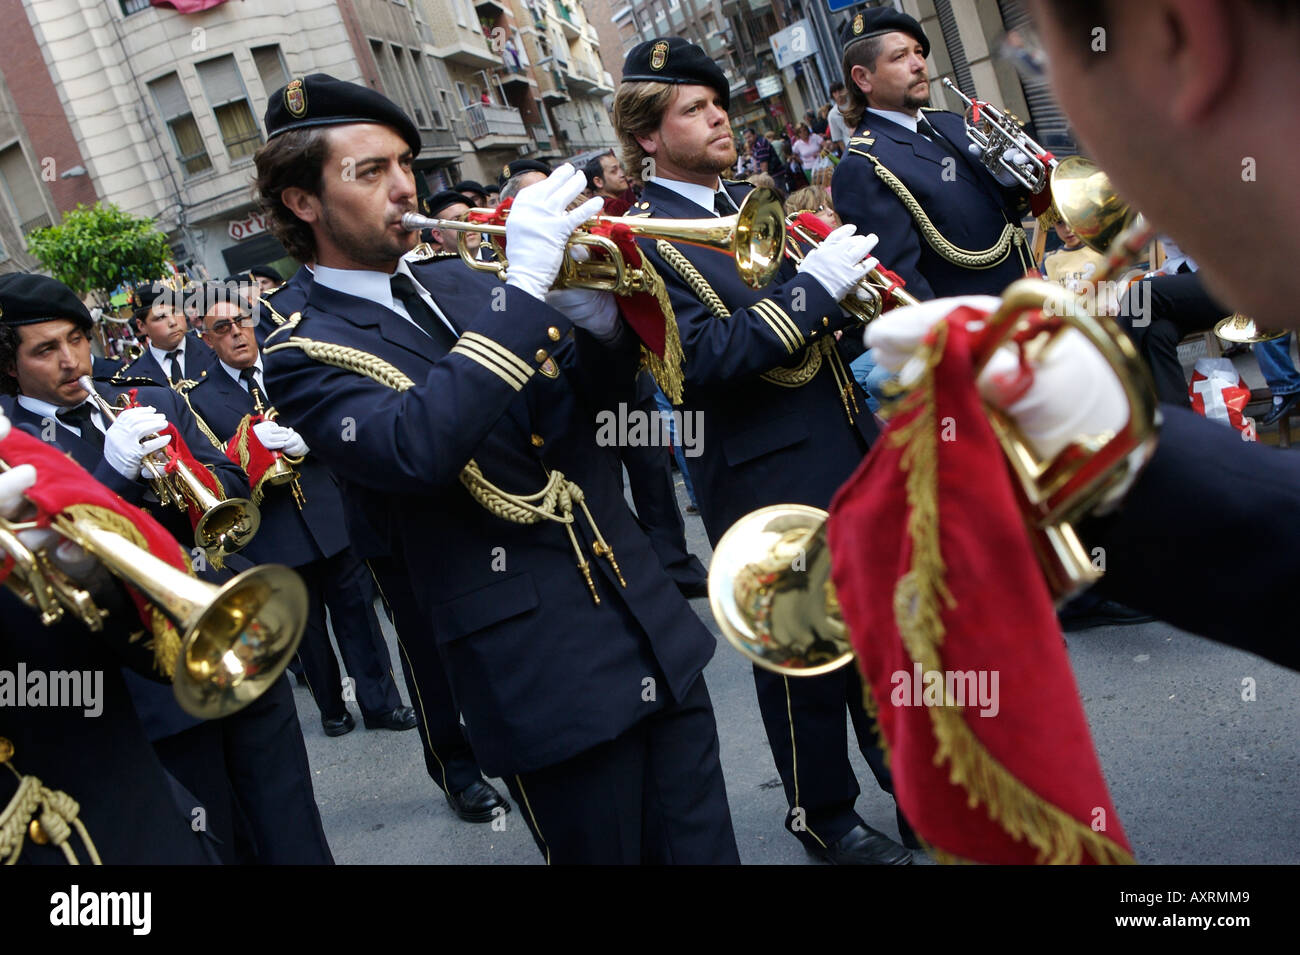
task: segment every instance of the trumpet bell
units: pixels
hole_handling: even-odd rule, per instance
[[[1216,323],[1213,330],[1216,337],[1227,342],[1237,344],[1247,344],[1260,343],[1280,339],[1288,334],[1287,330],[1277,331],[1269,331],[1259,328],[1252,317],[1235,312]]]
[[[1052,204],[1068,227],[1089,247],[1105,255],[1111,248],[1116,238],[1132,224],[1136,214],[1132,207],[1121,199],[1112,187],[1108,175],[1093,162],[1080,156],[1071,156],[1061,161],[1051,173]]]
[[[745,515],[724,534],[714,551],[708,578],[710,608],[727,642],[759,667],[789,676],[816,676],[843,667],[854,658],[830,575],[830,556],[825,537],[826,511],[806,505],[787,504],[765,507]]]
[[[187,713],[205,718],[218,718],[237,711],[260,696],[283,673],[299,643],[307,615],[308,599],[304,584],[294,572],[280,565],[261,565],[239,575],[220,589],[205,606],[194,608],[194,619],[188,625],[173,678],[177,702]]]
[[[250,500],[239,498],[230,498],[215,502],[206,509],[195,527],[195,542],[211,554],[215,552],[222,555],[238,552],[253,538],[260,526],[260,510]]]
[[[754,289],[765,287],[774,277],[781,266],[786,237],[786,221],[781,201],[773,190],[760,187],[752,190],[742,202],[735,224],[734,245],[737,271],[748,286]]]

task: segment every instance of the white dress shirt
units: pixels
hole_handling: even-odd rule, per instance
[[[317,264],[314,268],[314,281],[334,290],[372,301],[400,315],[423,333],[427,334],[409,314],[401,302],[393,298],[390,282],[394,275],[370,270],[340,270]],[[402,258],[394,274],[403,274],[410,278],[415,288],[425,302],[454,335],[458,334],[454,327],[411,271],[407,260]]]
[[[53,419],[61,426],[79,437],[82,433],[80,428],[67,422],[58,416],[59,411],[69,410],[45,401],[24,395],[18,395],[16,399],[17,404],[43,419]],[[90,421],[102,432],[106,432],[108,423],[104,421],[103,415],[96,403],[89,396],[80,404],[89,404],[92,413]]]
[[[914,132],[917,132],[918,120],[917,116],[906,112],[891,110],[883,110],[871,107],[867,107],[867,111],[875,114],[909,129]]]
[[[654,176],[648,179],[686,198],[716,216],[715,201],[715,196],[721,192],[724,196],[725,200],[731,207],[736,208],[737,204],[726,191],[719,178],[717,187],[712,188],[694,183]]]
[[[159,349],[150,341],[148,345],[149,350],[165,374],[171,375],[170,361],[167,357],[170,351]],[[180,353],[176,360],[180,363],[180,367],[176,369],[176,377],[181,378],[186,378],[186,351],[188,336],[188,331],[174,350]]]

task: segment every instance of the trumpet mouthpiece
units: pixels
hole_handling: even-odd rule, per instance
[[[401,225],[405,230],[415,232],[428,228],[436,228],[440,226],[438,220],[428,218],[415,213],[407,213],[402,216]]]
[[[89,375],[82,375],[77,380],[78,384],[89,394],[94,394],[94,390],[92,380]]]

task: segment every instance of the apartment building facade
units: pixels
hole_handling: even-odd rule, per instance
[[[113,202],[132,214],[151,218],[169,236],[177,263],[199,275],[220,277],[251,265],[280,260],[282,271],[290,265],[258,213],[252,195],[253,155],[266,138],[263,120],[269,95],[295,75],[324,72],[380,90],[402,105],[415,120],[423,146],[415,168],[422,195],[464,178],[494,180],[502,165],[525,154],[557,159],[615,139],[601,98],[613,90],[594,50],[596,33],[581,14],[551,0],[530,0],[537,9],[509,0],[265,0],[254,3],[225,2],[189,15],[142,0],[0,0],[7,25],[0,41],[0,273],[39,267],[25,251],[25,235],[53,223],[78,203]],[[529,15],[524,30],[517,26],[520,9]]]

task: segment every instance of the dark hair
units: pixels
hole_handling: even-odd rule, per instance
[[[0,394],[14,396],[18,395],[18,384],[16,379],[11,373],[15,371],[18,351],[21,341],[21,336],[18,328],[5,324],[0,324]]]
[[[829,86],[829,91],[832,97],[838,92],[845,90],[845,84],[842,82],[836,81]]]
[[[254,156],[257,172],[253,185],[273,235],[281,242],[290,255],[301,262],[314,260],[316,253],[315,237],[310,226],[295,215],[282,203],[282,194],[286,189],[296,187],[316,196],[320,196],[325,159],[329,151],[329,141],[323,128],[294,129],[276,136],[259,149]]]
[[[855,129],[860,123],[868,104],[866,95],[852,78],[852,69],[857,66],[862,66],[869,72],[874,73],[876,62],[883,48],[883,36],[872,36],[850,45],[845,51],[842,62],[845,87],[849,95],[849,104],[840,112],[849,129]]]
[[[622,145],[622,160],[624,168],[639,178],[644,178],[647,155],[637,141],[637,136],[648,136],[658,129],[676,91],[675,84],[650,81],[623,81],[615,95],[612,111],[615,129]]]
[[[587,183],[589,189],[596,189],[595,179],[604,177],[604,173],[602,161],[602,156],[597,156],[588,161],[584,167],[584,171]]]

